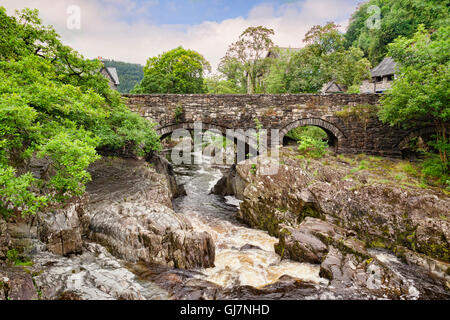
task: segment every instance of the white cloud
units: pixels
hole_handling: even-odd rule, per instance
[[[17,8],[29,7],[38,8],[45,24],[52,24],[61,35],[63,41],[74,48],[87,57],[92,58],[99,56],[124,61],[144,64],[148,57],[156,55],[180,45],[186,48],[192,49],[202,53],[211,64],[215,68],[231,43],[235,41],[243,30],[249,26],[264,25],[275,30],[274,42],[281,46],[299,47],[303,45],[301,41],[311,26],[329,21],[334,21],[342,26],[344,31],[349,17],[356,7],[343,0],[308,0],[301,2],[284,4],[277,9],[269,4],[261,4],[254,7],[249,13],[247,18],[239,17],[218,22],[206,21],[200,24],[187,26],[175,25],[155,25],[150,21],[145,20],[143,15],[149,7],[158,4],[158,0],[150,1],[143,5],[136,1],[114,0],[103,0],[103,6],[98,1],[86,0],[2,0],[2,5],[11,13]],[[66,10],[69,5],[78,5],[81,9],[81,30],[67,30],[66,25],[67,15]],[[134,23],[128,23],[118,17],[136,15]]]

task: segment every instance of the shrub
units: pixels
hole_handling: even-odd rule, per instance
[[[422,163],[422,172],[425,177],[435,179],[439,181],[442,185],[450,186],[450,178],[448,170],[448,165],[442,162],[439,156],[435,155],[429,155],[431,156]]]
[[[299,150],[302,154],[306,154],[314,158],[319,158],[323,157],[326,153],[326,149],[328,145],[326,141],[324,141],[306,136],[301,136],[299,141],[298,152]]]

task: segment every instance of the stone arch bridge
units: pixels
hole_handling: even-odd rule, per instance
[[[329,135],[329,144],[334,146],[336,153],[363,153],[375,155],[394,157],[400,157],[406,140],[410,139],[424,130],[424,128],[408,131],[395,127],[391,127],[380,122],[376,115],[380,94],[338,94],[330,95],[296,94],[224,95],[180,94],[157,94],[135,95],[124,94],[127,104],[131,110],[158,124],[156,130],[161,137],[165,138],[178,128],[193,129],[195,121],[201,121],[204,129],[215,129],[225,134],[227,129],[246,129],[255,128],[255,119],[258,119],[264,129],[279,129],[279,136],[281,144],[287,132],[296,127],[308,125],[317,126],[323,129]]]

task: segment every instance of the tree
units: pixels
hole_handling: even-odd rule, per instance
[[[269,72],[265,74],[264,80],[267,93],[279,94],[288,92],[290,76],[288,71],[289,69],[289,64],[293,55],[291,51],[278,48],[274,48],[270,50],[275,53],[276,57],[270,65]]]
[[[400,36],[411,37],[415,32],[420,24],[424,24],[426,28],[435,29],[449,24],[449,0],[371,0],[359,6],[355,13],[351,17],[349,26],[345,36],[347,49],[351,46],[360,48],[369,59],[373,65],[377,65],[385,56],[388,51],[388,45]],[[380,19],[381,18],[379,25],[367,23],[373,21],[373,15],[378,13],[368,9],[372,7],[379,8]]]
[[[144,69],[144,77],[141,83],[137,85],[133,91],[135,93],[206,93],[207,89],[204,82],[204,75],[205,71],[210,71],[210,65],[202,55],[192,50],[187,50],[179,47],[155,57],[149,58]]]
[[[310,49],[318,56],[322,56],[330,54],[339,50],[343,49],[344,43],[344,36],[340,33],[338,29],[339,25],[338,25],[333,22],[329,22],[323,26],[317,25],[312,27],[305,35],[303,42],[310,46]]]
[[[214,75],[210,77],[205,79],[205,83],[209,94],[234,94],[239,92],[239,88],[231,81],[229,80],[225,80],[221,79],[221,77],[217,75]]]
[[[323,26],[318,25],[311,28],[305,36],[304,41],[307,45],[298,51],[292,52],[288,50],[283,50],[279,52],[276,59],[271,63],[270,71],[265,77],[267,92],[272,93],[317,93],[323,86],[327,82],[333,79],[339,83],[349,87],[358,88],[362,81],[370,76],[370,62],[364,58],[361,50],[356,48],[351,48],[345,51],[344,42],[344,36],[338,30],[339,26],[332,22],[330,22]]]
[[[86,169],[88,165],[99,158],[98,151],[105,148],[114,150],[128,148],[130,152],[141,155],[159,148],[159,140],[150,123],[130,111],[121,100],[120,95],[109,88],[108,81],[98,72],[102,65],[97,61],[87,60],[69,47],[63,45],[53,28],[42,26],[37,10],[26,9],[12,17],[8,16],[4,8],[0,6],[1,36],[0,53],[0,214],[7,215],[13,212],[34,213],[48,206],[82,194],[90,177]],[[44,164],[40,173],[33,172],[31,165],[39,160]]]
[[[446,26],[431,34],[421,25],[412,38],[400,37],[389,45],[389,54],[398,63],[398,74],[389,93],[382,100],[382,108],[379,114],[381,120],[392,125],[401,125],[407,128],[420,124],[434,127],[436,134],[436,141],[433,145],[439,150],[440,158],[443,168],[443,174],[448,175],[449,147],[449,134],[450,108],[449,104],[450,88],[450,75],[449,71],[450,63],[450,27]]]
[[[236,93],[242,94],[247,93],[247,78],[246,73],[243,66],[237,59],[228,57],[223,57],[218,67],[218,71],[225,77],[226,81],[230,82],[236,89]]]
[[[288,70],[289,76],[289,87],[288,92],[293,93],[317,93],[322,87],[331,77],[327,72],[328,68],[326,68],[324,58],[322,55],[318,55],[318,52],[308,45],[294,54],[289,64]]]
[[[343,49],[332,53],[326,63],[328,68],[327,73],[340,84],[344,85],[348,88],[353,87],[357,87],[358,89],[363,80],[370,78],[371,63],[364,57],[364,53],[358,48],[350,48],[347,50]]]
[[[257,80],[260,75],[264,74],[264,70],[268,67],[267,62],[268,60],[264,57],[267,53],[274,45],[271,36],[275,34],[273,30],[262,26],[258,26],[256,27],[248,27],[239,37],[238,41],[230,45],[226,54],[222,59],[222,65],[235,67],[235,69],[245,73],[245,77],[248,79],[247,88],[247,93],[254,93],[258,91],[258,85]]]

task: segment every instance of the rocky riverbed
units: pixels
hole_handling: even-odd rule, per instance
[[[330,286],[345,291],[350,288],[355,292],[366,292],[377,297],[400,298],[450,298],[450,278],[449,249],[450,227],[450,198],[442,191],[422,188],[393,181],[386,181],[386,177],[375,171],[362,169],[344,157],[328,157],[318,160],[304,158],[288,147],[280,151],[279,170],[274,176],[261,174],[270,161],[264,156],[243,162],[232,168],[213,189],[215,193],[226,195],[232,194],[243,201],[237,214],[240,220],[253,227],[265,230],[280,240],[274,248],[281,257],[320,265],[320,276],[330,280]],[[378,161],[391,161],[373,158]]]
[[[65,205],[38,214],[36,219],[15,217],[7,223],[1,220],[0,237],[0,290],[4,299],[132,299],[167,298],[165,291],[147,281],[143,283],[124,266],[128,263],[132,264],[138,262],[161,265],[173,268],[197,268],[213,266],[215,249],[211,236],[204,232],[195,232],[190,222],[172,209],[172,198],[176,192],[183,192],[172,183],[176,178],[172,175],[171,167],[165,159],[157,157],[151,161],[114,158],[105,158],[89,167],[93,182],[88,184],[86,194],[81,198],[73,199]]]
[[[449,255],[449,196],[439,189],[424,189],[407,181],[388,180],[386,173],[362,169],[362,159],[340,156],[330,156],[317,160],[303,158],[290,148],[282,148],[278,173],[271,175],[262,174],[269,158],[263,156],[240,163],[228,170],[208,164],[174,167],[163,158],[154,155],[146,161],[111,157],[103,159],[90,167],[92,182],[88,184],[85,197],[73,199],[67,204],[29,218],[15,217],[7,222],[0,220],[0,299],[311,299],[450,299]],[[363,158],[369,161],[386,163],[388,159]]]

